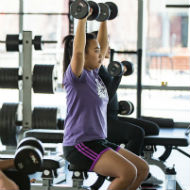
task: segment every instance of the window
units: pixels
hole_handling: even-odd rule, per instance
[[[166,8],[166,4],[189,4],[188,0],[173,1],[163,0],[159,1],[151,0],[147,0],[147,24],[146,43],[146,58],[143,66],[142,83],[143,86],[148,86],[149,90],[143,90],[142,103],[143,101],[142,114],[152,115],[162,117],[172,117],[176,121],[188,121],[187,115],[190,110],[189,102],[190,98],[189,88],[190,84],[190,65],[189,42],[189,34],[188,30],[189,26],[189,9],[177,8]],[[151,90],[151,88],[155,88],[155,86],[159,88],[165,88],[165,90]],[[175,91],[171,91],[171,87],[176,87]],[[177,90],[177,89],[181,89],[183,91]]]

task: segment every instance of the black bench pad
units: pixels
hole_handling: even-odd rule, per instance
[[[186,129],[182,128],[161,128],[159,134],[160,135],[150,136],[146,136],[144,142],[145,145],[161,145],[165,146],[169,145],[176,146],[187,146],[189,145],[190,137],[185,135]]]
[[[32,130],[26,131],[24,135],[26,136],[24,137],[34,137],[38,139],[44,143],[62,143],[63,141],[63,132],[65,131],[61,130],[56,130],[40,129],[34,129]]]

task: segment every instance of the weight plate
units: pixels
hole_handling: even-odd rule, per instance
[[[124,61],[120,62],[125,66],[126,66],[127,70],[124,74],[124,76],[128,76],[132,74],[134,71],[134,67],[132,63],[128,61]]]
[[[33,71],[33,87],[34,93],[46,93],[53,94],[56,90],[56,81],[57,77],[55,69],[54,70],[55,66],[53,65],[35,65]]]
[[[71,4],[70,8],[70,12],[73,17],[77,19],[81,19],[85,18],[88,14],[90,9],[90,7],[86,1],[82,0],[77,0]]]
[[[18,83],[19,77],[18,73],[19,69],[17,68],[0,68],[0,88],[5,88],[18,89]]]
[[[7,35],[6,38],[6,49],[8,52],[12,52],[19,51],[19,43],[20,43],[19,39],[19,35]]]
[[[107,3],[104,3],[108,5],[110,9],[110,13],[109,20],[113,20],[118,14],[118,8],[116,4],[112,2],[105,2]]]
[[[18,104],[14,103],[4,103],[0,111],[0,135],[1,141],[3,145],[12,146],[16,146],[17,144],[17,130],[16,126],[17,118],[17,114]]]
[[[57,117],[57,113],[58,111],[56,107],[51,107],[47,108],[41,107],[38,107],[34,108],[34,109],[32,113],[32,128],[35,129],[57,129],[57,124],[58,122]]]
[[[27,137],[23,139],[19,142],[19,143],[17,147],[17,149],[24,146],[31,146],[37,148],[42,154],[43,156],[44,154],[44,149],[42,144],[41,141],[36,138],[32,137]]]
[[[98,3],[99,7],[100,7],[100,11],[99,15],[96,19],[97,21],[102,22],[106,20],[108,20],[108,19],[110,16],[110,11],[109,6],[103,3]]]
[[[131,115],[134,111],[134,105],[131,101],[127,101],[131,104],[131,109],[130,113]]]
[[[41,167],[42,167],[43,159],[41,152],[36,148],[31,146],[23,146],[23,147],[18,148],[15,154],[14,164],[16,169],[26,174],[32,174],[38,171],[40,171]]]
[[[132,102],[130,101],[120,101],[119,104],[119,114],[124,115],[128,115],[132,114],[134,110],[134,106]]]
[[[121,63],[116,61],[111,62],[108,66],[108,71],[110,75],[115,77],[116,76],[120,76],[122,73],[122,68],[123,70]]]
[[[92,7],[93,10],[92,15],[87,18],[87,20],[94,20],[98,17],[100,12],[100,8],[97,3],[96,3],[92,1],[88,1],[88,3],[91,9]]]
[[[36,50],[42,50],[42,44],[43,46],[42,41],[42,36],[35,36],[33,42],[35,51]]]

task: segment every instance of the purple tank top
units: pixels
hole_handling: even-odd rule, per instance
[[[89,71],[84,69],[80,77],[78,79],[73,73],[70,64],[65,73],[63,83],[66,91],[67,111],[64,127],[65,127],[64,131],[64,135],[63,146],[73,146],[77,144],[85,141],[89,141],[99,139],[105,139],[107,136],[107,110],[108,96],[106,87],[101,79],[98,74],[98,69],[93,70]]]

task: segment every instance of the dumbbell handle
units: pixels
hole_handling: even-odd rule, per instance
[[[42,39],[42,43],[47,44],[54,44],[58,42],[56,41],[43,41]]]
[[[47,44],[54,44],[58,42],[56,41],[49,41],[43,40],[42,43]],[[7,42],[5,41],[0,40],[0,44],[1,43],[5,44]],[[20,40],[19,40],[20,42],[22,41]]]
[[[58,42],[54,40],[51,40],[53,41],[49,40],[51,41],[47,40],[42,40],[41,43],[46,44],[54,44]],[[32,40],[33,43],[36,41]]]
[[[16,126],[21,126],[23,122],[21,121],[16,121]]]

